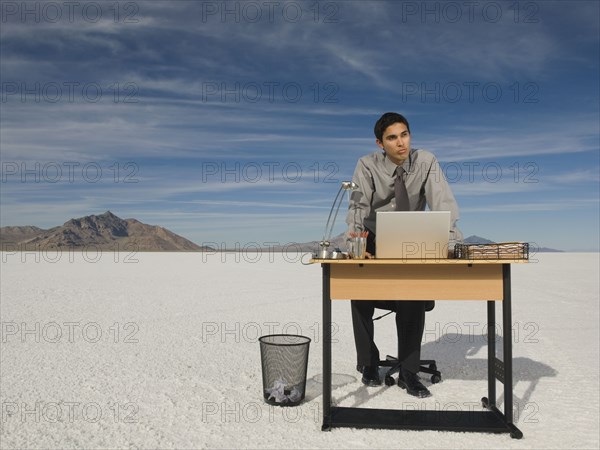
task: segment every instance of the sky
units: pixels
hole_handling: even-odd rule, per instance
[[[320,240],[340,182],[351,179],[358,158],[377,150],[372,127],[382,113],[396,110],[410,121],[413,147],[431,150],[439,159],[460,207],[459,227],[465,236],[478,235],[498,242],[521,241],[568,251],[599,250],[600,184],[599,1],[487,1],[467,2],[369,1],[277,1],[0,2],[0,73],[1,225],[57,226],[72,218],[112,211],[115,215],[165,227],[197,243],[220,248],[240,248]],[[345,231],[344,213],[339,213],[334,233]]]

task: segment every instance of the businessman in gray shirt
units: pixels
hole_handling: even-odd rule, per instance
[[[451,211],[450,248],[462,240],[462,235],[456,226],[459,217],[457,204],[438,162],[433,154],[424,150],[411,148],[411,137],[409,124],[405,117],[396,113],[384,113],[376,123],[374,129],[377,144],[383,151],[367,155],[359,160],[352,178],[359,188],[352,193],[347,218],[348,229],[347,238],[351,233],[369,231],[367,258],[375,255],[376,248],[375,223],[377,212],[399,210],[422,211],[428,206],[433,211]],[[396,321],[398,340],[398,356],[401,366],[398,384],[411,395],[423,398],[431,395],[428,389],[418,379],[421,341],[424,328],[426,301],[379,301],[351,300],[351,306],[358,366],[362,372],[362,382],[369,387],[382,384],[378,373],[379,351],[373,340],[374,332],[373,319],[374,307],[396,311]]]

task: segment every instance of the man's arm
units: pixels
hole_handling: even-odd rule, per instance
[[[365,218],[370,214],[371,204],[374,188],[372,175],[362,159],[358,161],[352,180],[352,181],[358,185],[358,189],[351,192],[348,212],[346,220],[348,227],[346,234],[346,238],[347,248],[349,248],[350,233],[366,231],[364,224]]]
[[[451,211],[451,216],[450,239],[449,246],[452,250],[455,244],[463,241],[463,235],[456,225],[459,218],[459,212],[457,203],[450,187],[436,158],[433,158],[432,162],[425,185],[425,191],[427,203],[429,207],[432,211]]]

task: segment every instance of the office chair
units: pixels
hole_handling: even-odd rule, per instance
[[[386,367],[390,367],[385,376],[385,385],[390,386],[396,384],[396,380],[394,380],[393,375],[399,372],[401,366],[397,358],[389,355],[387,355],[385,360],[379,361],[379,366]],[[441,372],[437,370],[437,365],[435,360],[421,360],[420,363],[419,372],[427,373],[431,375],[430,379],[433,385],[442,381]],[[374,255],[376,250],[375,234],[372,230],[367,229],[369,233],[367,237],[367,251]],[[435,301],[426,301],[425,310],[427,313],[435,308]],[[373,319],[373,321],[378,320],[396,311],[393,310],[390,310],[390,311],[380,316]],[[363,368],[357,364],[357,369],[361,374]],[[379,308],[383,310],[388,308]]]
[[[385,360],[379,361],[379,366],[384,367],[390,367],[385,375],[385,384],[388,386],[396,385],[396,381],[393,377],[394,374],[399,373],[401,365],[396,357],[387,355]],[[437,365],[435,360],[421,360],[420,363],[419,371],[431,375],[430,380],[432,384],[436,384],[442,381],[441,372],[437,370]],[[426,311],[431,311],[435,305],[435,301],[427,301],[426,308],[425,306]],[[382,315],[373,319],[374,321],[382,318],[390,314],[395,311],[390,311]]]

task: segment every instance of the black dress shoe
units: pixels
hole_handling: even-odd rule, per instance
[[[364,366],[362,373],[363,374],[362,379],[362,383],[368,386],[378,386],[382,384],[381,380],[379,376],[379,371],[378,366]]]
[[[406,389],[408,394],[420,398],[424,398],[432,396],[430,392],[419,380],[419,378],[416,374],[403,369],[400,370],[398,381],[398,386],[402,388],[402,389]]]

